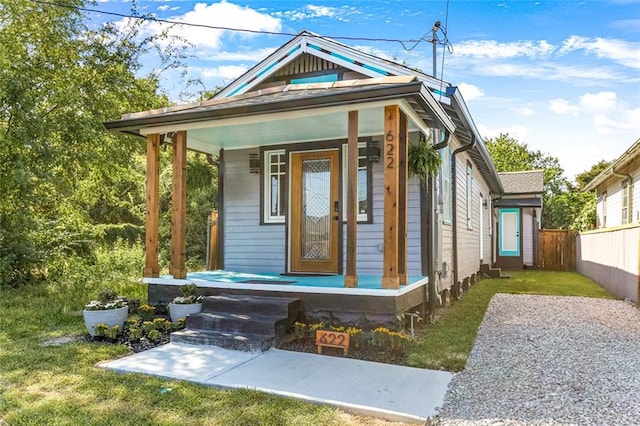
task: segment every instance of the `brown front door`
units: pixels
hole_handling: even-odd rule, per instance
[[[291,209],[290,232],[290,272],[309,273],[321,273],[334,274],[338,272],[338,234],[340,222],[339,189],[339,150],[293,153],[291,161]]]

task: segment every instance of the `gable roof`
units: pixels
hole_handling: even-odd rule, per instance
[[[485,177],[492,192],[502,194],[502,186],[491,157],[465,103],[459,90],[449,83],[419,71],[394,62],[368,54],[336,41],[307,31],[303,31],[228,85],[215,95],[212,99],[219,99],[250,91],[275,73],[305,54],[312,55],[358,73],[374,78],[384,76],[414,76],[425,86],[432,96],[444,109],[455,125],[455,134],[459,141],[466,145],[475,144],[469,153],[481,174]]]
[[[503,186],[505,195],[514,194],[542,194],[544,190],[543,182],[544,172],[543,170],[528,170],[530,171],[507,172],[502,172],[498,173]]]
[[[635,160],[640,159],[640,137],[636,142],[632,144],[630,148],[625,151],[622,155],[612,162],[612,164],[604,170],[585,186],[584,191],[590,191],[596,188],[603,183],[610,177],[614,175],[621,168]]]
[[[188,141],[190,149],[208,152],[215,148],[227,148],[229,138],[236,138],[235,150],[243,147],[242,138],[253,143],[274,144],[275,128],[289,128],[283,117],[298,117],[296,124],[314,129],[324,129],[323,137],[339,138],[347,131],[336,125],[335,114],[345,112],[349,108],[362,109],[361,119],[366,119],[367,111],[373,112],[372,107],[380,108],[393,102],[399,105],[423,133],[430,128],[443,128],[453,133],[462,144],[473,146],[468,152],[493,193],[502,193],[502,187],[490,155],[457,88],[448,83],[402,65],[364,53],[330,39],[303,31],[227,86],[208,101],[132,114],[125,114],[121,119],[104,123],[107,129],[143,135],[153,132],[169,132],[189,129],[191,135]],[[357,79],[337,81],[330,83],[287,84],[271,87],[267,80],[295,63],[303,55],[318,58],[326,64],[330,63],[357,75]],[[301,142],[303,136],[298,132],[279,143]],[[207,138],[220,141],[215,147],[203,140],[205,126],[209,133]],[[330,126],[317,116],[320,108],[325,118],[335,117]],[[320,140],[322,136],[305,133],[303,138],[307,141]],[[315,113],[317,119],[315,123],[310,122]]]

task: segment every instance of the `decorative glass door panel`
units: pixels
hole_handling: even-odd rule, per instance
[[[291,225],[290,232],[291,272],[337,273],[338,235],[338,226],[340,222],[340,214],[338,196],[338,151],[324,151],[320,152],[298,153],[292,154],[291,217]]]

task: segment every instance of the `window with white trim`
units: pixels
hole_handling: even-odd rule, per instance
[[[607,197],[607,193],[606,191],[602,193],[602,222],[601,227],[604,228],[607,226],[607,212],[608,208]]]
[[[286,167],[287,166],[285,150],[264,151],[264,223],[285,223],[285,212],[286,198],[285,189]]]
[[[472,231],[473,227],[472,225],[473,207],[473,196],[472,198],[473,190],[473,177],[471,164],[467,162],[466,177],[466,215],[467,229]]]
[[[358,191],[357,218],[358,222],[368,221],[370,216],[368,216],[370,205],[368,198],[368,187],[369,181],[367,146],[367,142],[358,142],[358,162],[357,185]],[[343,217],[346,222],[347,212],[346,208],[347,203],[348,169],[348,148],[347,144],[343,144],[342,154],[343,174],[342,196],[343,202]]]
[[[625,224],[629,223],[629,203],[630,197],[629,190],[630,186],[629,183],[629,179],[623,181],[621,185],[621,198],[622,196],[621,203],[622,208],[621,211],[622,215],[621,220],[621,224]]]
[[[440,177],[441,181],[440,186],[442,194],[443,208],[443,221],[446,225],[452,223],[452,200],[451,177],[451,150],[450,146],[440,149],[441,161]]]

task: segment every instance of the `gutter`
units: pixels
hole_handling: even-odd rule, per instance
[[[380,87],[373,88],[365,86],[356,90],[352,90],[336,93],[304,95],[296,98],[277,99],[252,105],[241,105],[233,104],[233,98],[228,102],[233,105],[218,104],[214,107],[149,115],[143,117],[108,121],[104,123],[105,128],[109,130],[134,133],[133,130],[156,125],[165,125],[214,120],[221,120],[238,117],[254,116],[276,112],[298,111],[322,107],[350,105],[364,101],[368,102],[390,100],[412,96],[432,114],[436,120],[442,123],[449,132],[455,131],[455,126],[438,102],[433,97],[420,80],[408,83],[398,84],[391,84]]]
[[[610,166],[604,170],[590,182],[586,185],[583,191],[589,191],[594,190],[598,186],[605,181],[608,175],[617,173],[613,170],[617,167],[621,167],[634,159],[634,155],[640,154],[640,138],[633,145],[618,158],[612,162]]]

